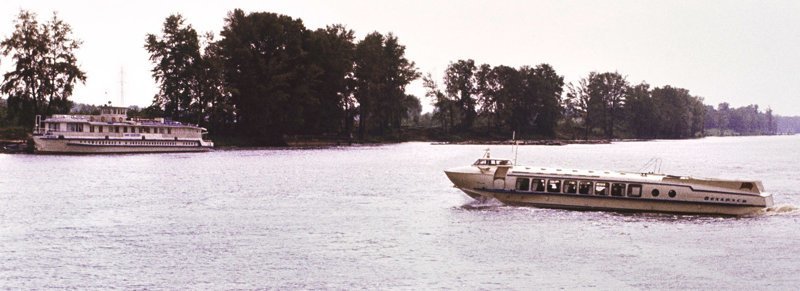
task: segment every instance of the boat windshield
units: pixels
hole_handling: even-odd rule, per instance
[[[473,165],[493,166],[500,165],[509,165],[511,164],[510,160],[496,159],[478,159]]]

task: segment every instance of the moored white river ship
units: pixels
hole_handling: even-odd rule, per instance
[[[488,152],[483,158],[479,159],[471,166],[448,169],[445,173],[455,186],[474,199],[494,198],[506,204],[565,209],[679,213],[696,214],[731,215],[737,216],[755,213],[773,205],[773,196],[765,192],[761,181],[748,181],[699,178],[651,173],[640,173],[563,169],[513,165],[509,159],[490,159]]]
[[[154,119],[127,119],[127,108],[120,107],[102,106],[100,115],[54,115],[42,121],[37,120],[34,130],[35,153],[75,153],[82,154],[127,153],[175,152],[190,152],[207,151],[213,148],[213,142],[204,140],[202,135],[207,132],[204,128],[193,125],[158,118]]]

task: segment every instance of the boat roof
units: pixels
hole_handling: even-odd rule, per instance
[[[585,177],[621,180],[659,181],[663,180],[667,175],[662,174],[650,173],[621,172],[615,171],[589,170],[572,169],[552,168],[525,166],[514,166],[510,174],[550,175],[567,176],[574,176],[577,178]]]
[[[139,126],[148,126],[171,127],[203,128],[192,124],[187,124],[176,121],[169,120],[159,121],[147,119],[137,119],[112,122],[110,121],[100,121],[96,119],[92,122],[89,117],[94,117],[94,115],[54,115],[42,121],[44,122],[58,122],[81,123],[85,123],[93,125],[111,125],[128,126],[132,125]]]

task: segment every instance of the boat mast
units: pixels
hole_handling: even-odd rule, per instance
[[[512,146],[512,150],[514,154],[514,159],[513,164],[516,165],[517,163],[518,149],[518,145],[516,139],[516,131],[513,131],[512,134],[512,142],[513,142]]]
[[[121,66],[120,71],[120,106],[124,107],[125,106],[124,99],[124,67]]]

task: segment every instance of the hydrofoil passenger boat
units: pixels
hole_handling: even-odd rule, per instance
[[[470,166],[449,169],[444,172],[455,186],[474,199],[493,198],[510,205],[525,205],[538,207],[585,210],[597,210],[727,215],[737,216],[755,213],[773,205],[773,196],[765,192],[761,181],[712,179],[661,174],[564,169],[514,165],[511,160],[490,158],[488,153]]]

